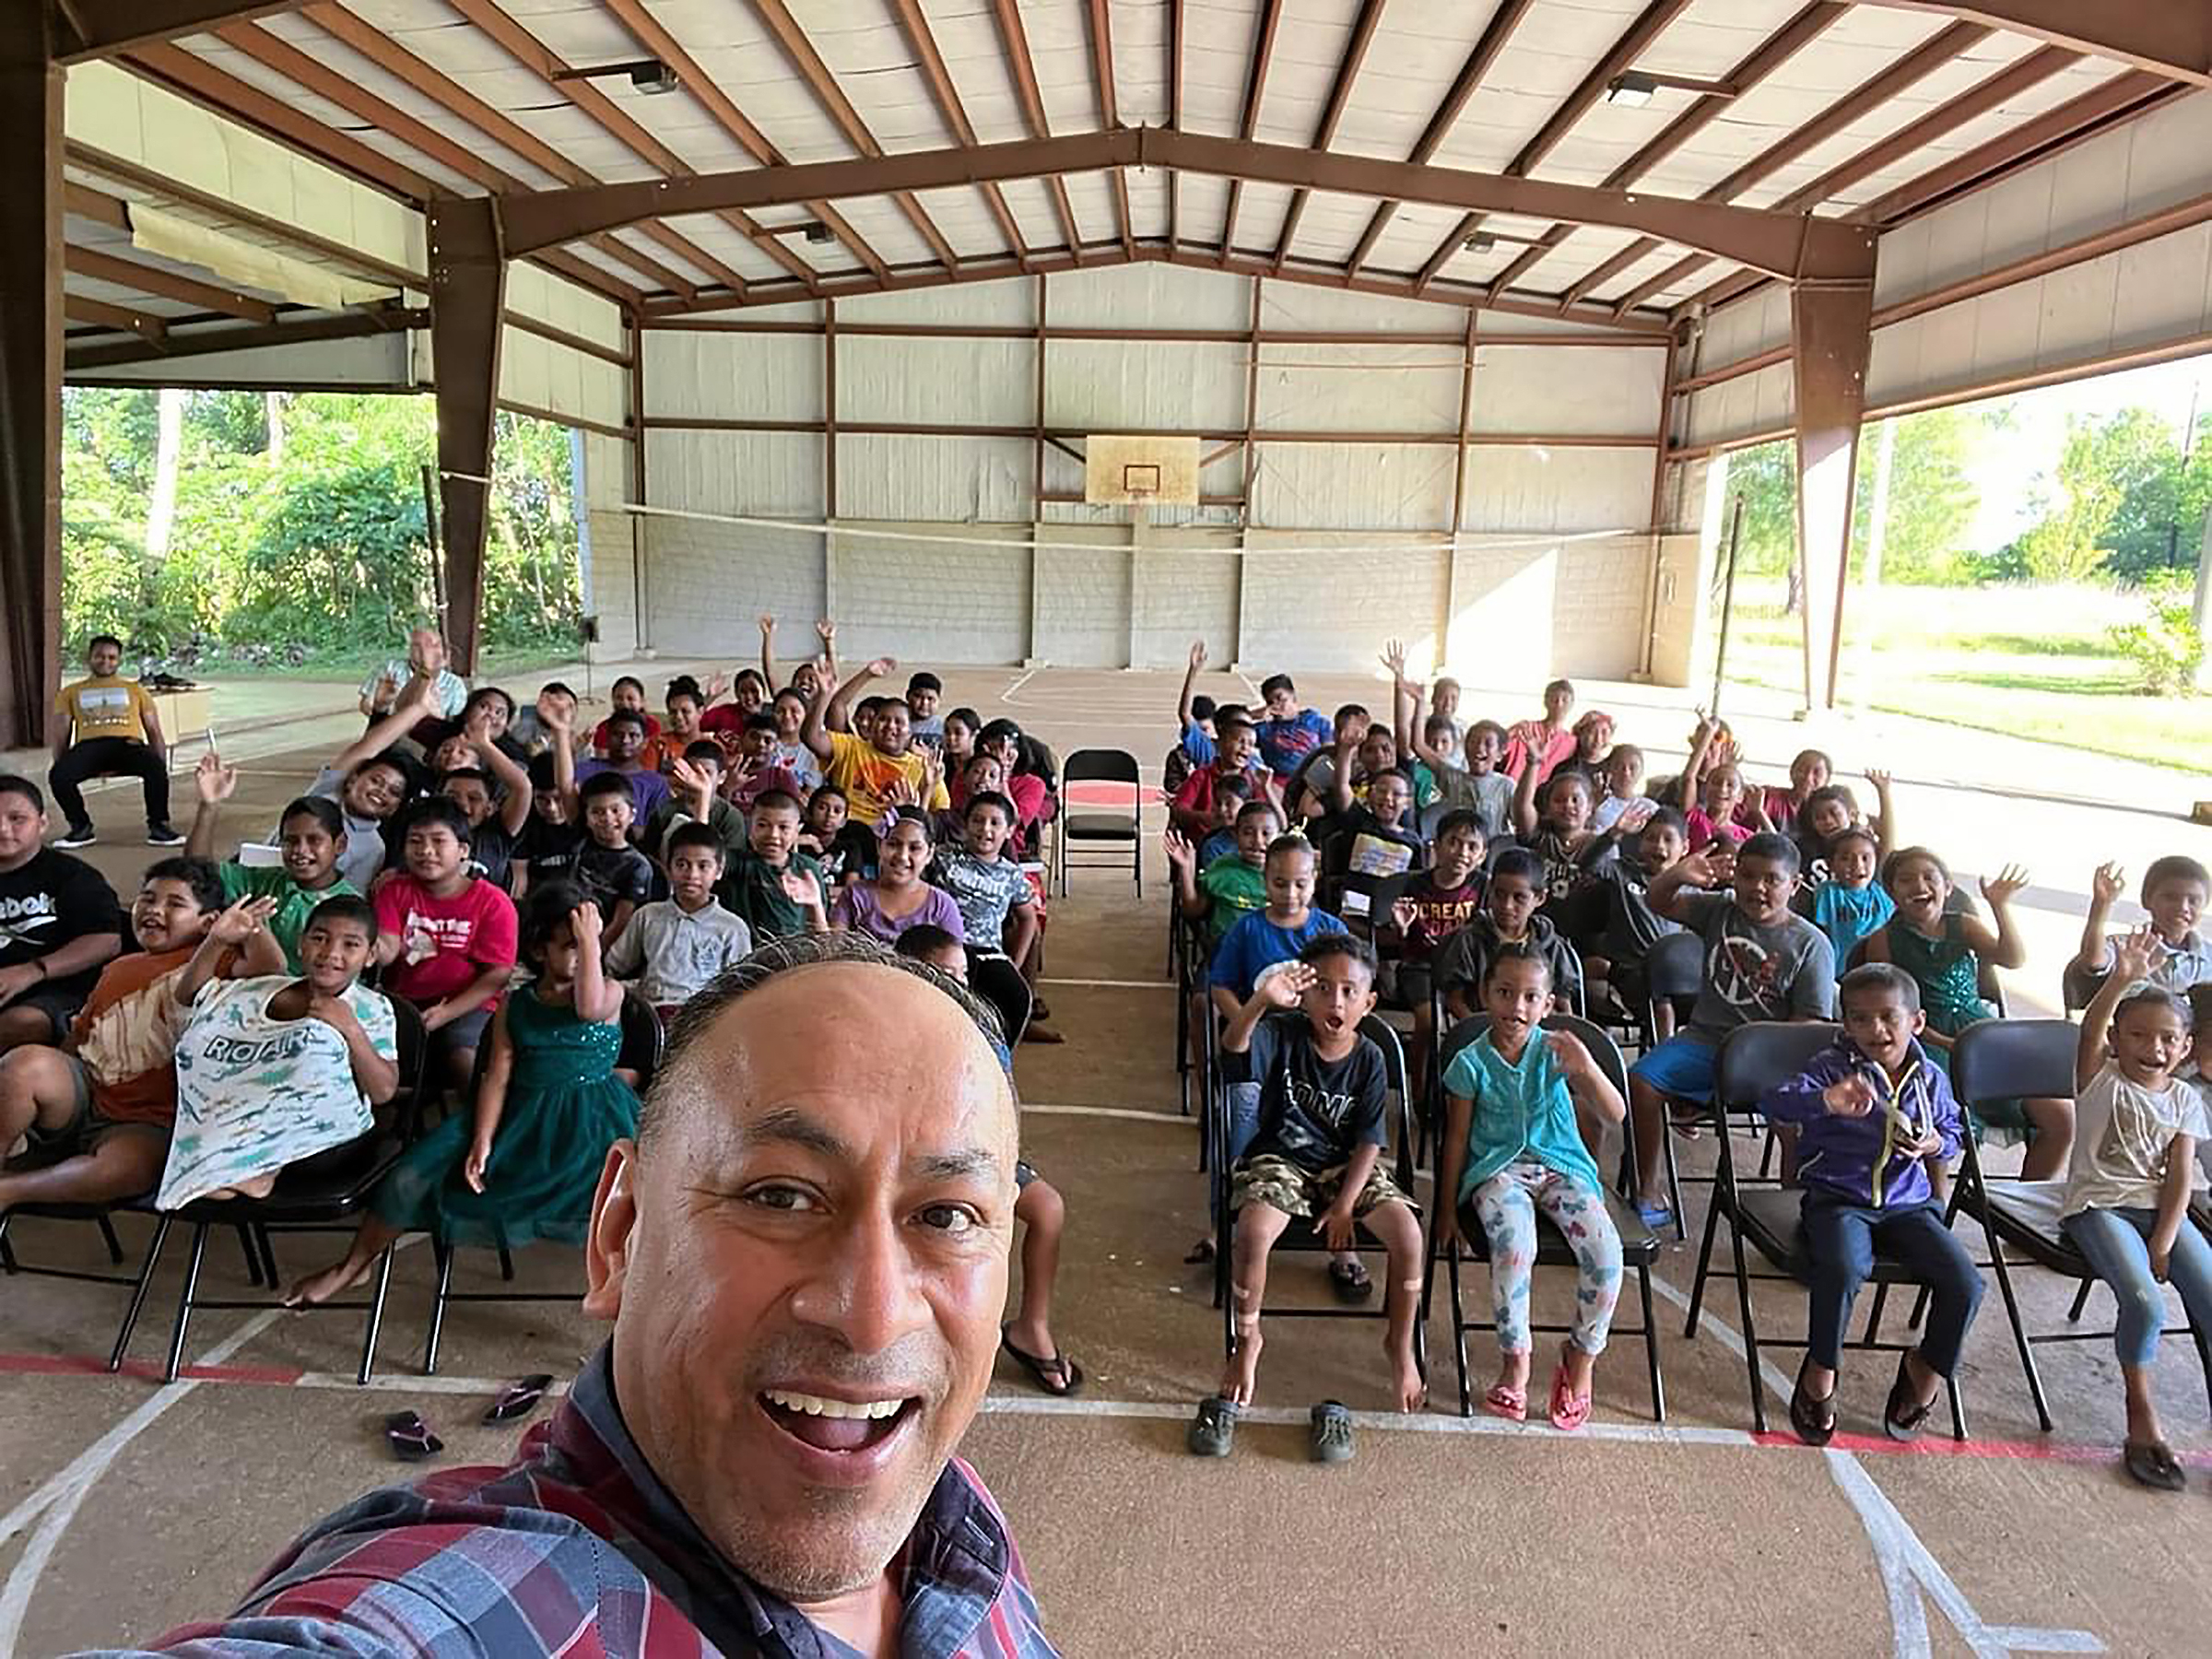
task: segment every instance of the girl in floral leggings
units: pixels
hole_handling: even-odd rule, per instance
[[[1539,1210],[1558,1227],[1577,1257],[1579,1279],[1572,1329],[1551,1383],[1548,1418],[1561,1430],[1578,1430],[1590,1416],[1594,1361],[1605,1345],[1622,1279],[1622,1244],[1604,1206],[1602,1178],[1578,1131],[1577,1105],[1609,1123],[1622,1120],[1626,1102],[1576,1037],[1538,1030],[1553,1001],[1549,969],[1542,956],[1507,948],[1493,959],[1482,987],[1488,1030],[1456,1053],[1443,1077],[1448,1104],[1437,1191],[1456,1194],[1456,1206],[1437,1206],[1439,1242],[1449,1246],[1478,1226],[1488,1242],[1502,1370],[1485,1397],[1486,1410],[1514,1421],[1525,1420],[1532,1347],[1528,1311]]]

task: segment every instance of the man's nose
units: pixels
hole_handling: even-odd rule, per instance
[[[859,1354],[877,1354],[929,1323],[929,1306],[920,1291],[918,1276],[898,1222],[888,1216],[867,1215],[855,1217],[823,1257],[807,1286],[793,1300],[793,1311],[801,1320],[836,1332],[850,1349]]]

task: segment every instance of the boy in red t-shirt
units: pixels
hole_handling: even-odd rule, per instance
[[[274,901],[244,899],[226,912],[216,867],[204,858],[168,858],[150,866],[129,914],[140,949],[107,965],[69,1030],[66,1048],[21,1044],[0,1060],[0,1152],[25,1138],[30,1167],[0,1175],[0,1209],[18,1203],[107,1203],[150,1192],[160,1179],[176,1115],[175,1044],[191,1010],[172,995],[174,982],[211,934],[224,946],[241,947],[248,972],[283,972],[283,953],[265,925]]]
[[[457,1088],[466,1089],[473,1075],[477,1048],[517,961],[518,924],[514,904],[502,890],[469,873],[469,827],[458,806],[441,797],[418,802],[406,815],[402,851],[406,871],[382,884],[374,898],[379,932],[376,959],[386,967],[383,989],[418,1006],[429,1036],[431,1054]]]

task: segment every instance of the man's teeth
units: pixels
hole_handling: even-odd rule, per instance
[[[901,1398],[859,1403],[831,1399],[786,1391],[770,1390],[763,1394],[769,1402],[792,1412],[839,1418],[883,1419],[894,1416],[906,1402]]]

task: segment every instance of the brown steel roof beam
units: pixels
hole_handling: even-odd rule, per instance
[[[801,164],[535,194],[501,203],[508,251],[518,255],[651,216],[782,206],[795,201],[954,184],[1156,165],[1289,186],[1625,228],[1782,275],[1802,277],[1861,275],[1871,268],[1872,238],[1863,228],[1721,204],[1595,188],[1147,127],[946,150],[900,152],[877,159]]]
[[[324,1],[307,6],[303,14],[316,27],[447,112],[455,119],[571,187],[600,182],[524,127],[338,5]],[[696,295],[697,282],[656,262],[610,235],[591,238],[589,244],[681,297]],[[716,261],[665,224],[647,223],[637,230],[701,271],[712,273]]]
[[[795,68],[850,144],[864,156],[881,156],[882,149],[802,28],[780,0],[753,0],[753,5],[787,60]],[[940,263],[949,267],[957,264],[957,254],[912,193],[899,193],[891,198]],[[644,12],[638,0],[605,0],[652,50],[648,29],[673,48],[675,43]],[[785,159],[762,138],[763,148],[755,152],[765,164]],[[872,269],[880,271],[881,262],[862,243],[853,249]],[[658,53],[682,75],[688,59]],[[730,101],[715,88],[710,108]]]
[[[446,0],[452,7],[565,99],[646,161],[674,178],[696,177],[693,170],[588,81],[574,79],[556,82],[552,77],[571,67],[489,0]],[[724,220],[815,292],[819,284],[812,268],[744,213],[726,213]],[[748,280],[718,261],[700,266],[717,280],[737,288]]]
[[[275,322],[276,307],[234,289],[221,287],[84,247],[68,244],[64,251],[65,269],[79,276],[196,306],[203,310],[264,324]]]
[[[1972,19],[1986,26],[2029,35],[2077,52],[2126,63],[2172,81],[2212,88],[2212,10],[2196,0],[1988,0],[1957,3],[1947,0],[1877,0],[1895,7]]]
[[[65,292],[63,302],[65,316],[109,330],[137,335],[150,345],[159,346],[165,338],[166,329],[163,320],[152,313]]]
[[[218,25],[297,9],[302,0],[61,0],[57,5],[34,8],[53,11],[55,36],[53,58],[64,65],[163,42],[206,30]]]
[[[1445,96],[1407,158],[1410,162],[1423,163],[1434,154],[1534,0],[1501,0]],[[1345,263],[1347,273],[1356,274],[1398,208],[1398,201],[1382,200]]]
[[[82,347],[66,354],[65,366],[70,373],[159,359],[169,360],[215,353],[301,343],[318,343],[427,326],[429,312],[416,308],[387,307],[376,309],[359,309],[309,317],[301,321],[202,329],[169,334],[160,345],[120,343]]]
[[[1184,0],[1170,0],[1165,45],[1168,57],[1169,112],[1168,125],[1172,129],[1181,128],[1183,75],[1183,39]],[[1167,241],[1171,250],[1179,243],[1180,177],[1171,171],[1168,176],[1169,221]]]
[[[1004,56],[1033,139],[1043,140],[1051,135],[1026,32],[1015,0],[992,0]],[[1079,259],[1082,244],[1073,208],[1063,181],[1055,175],[1047,182],[1061,223],[1069,256]]]
[[[1361,10],[1354,24],[1316,130],[1312,147],[1324,150],[1330,146],[1382,14],[1386,0],[1362,0]],[[1310,192],[1300,189],[1295,192],[1288,205],[1274,254],[1275,265],[1279,269],[1288,259]]]
[[[1848,9],[1841,0],[1817,0],[1807,5],[1721,77],[1727,92],[1703,94],[1603,181],[1607,187],[1627,188],[1724,112],[1737,98],[1760,84]],[[1492,279],[1493,288],[1509,288],[1574,231],[1574,226],[1555,225]],[[1595,285],[1584,278],[1568,289],[1565,303],[1579,302]]]
[[[1109,0],[1088,0],[1088,30],[1101,129],[1111,129],[1120,124],[1113,64]],[[1134,253],[1134,225],[1125,175],[1118,169],[1111,176],[1118,232],[1125,255]]]
[[[889,0],[941,113],[959,143],[972,147],[978,141],[918,0]],[[1030,257],[1028,245],[998,184],[982,185],[982,193],[1012,253],[1025,270]]]
[[[1256,23],[1237,132],[1239,138],[1249,141],[1253,137],[1281,14],[1281,0],[1264,0]],[[1220,242],[1224,261],[1234,247],[1236,221],[1241,205],[1243,180],[1230,180]]]

